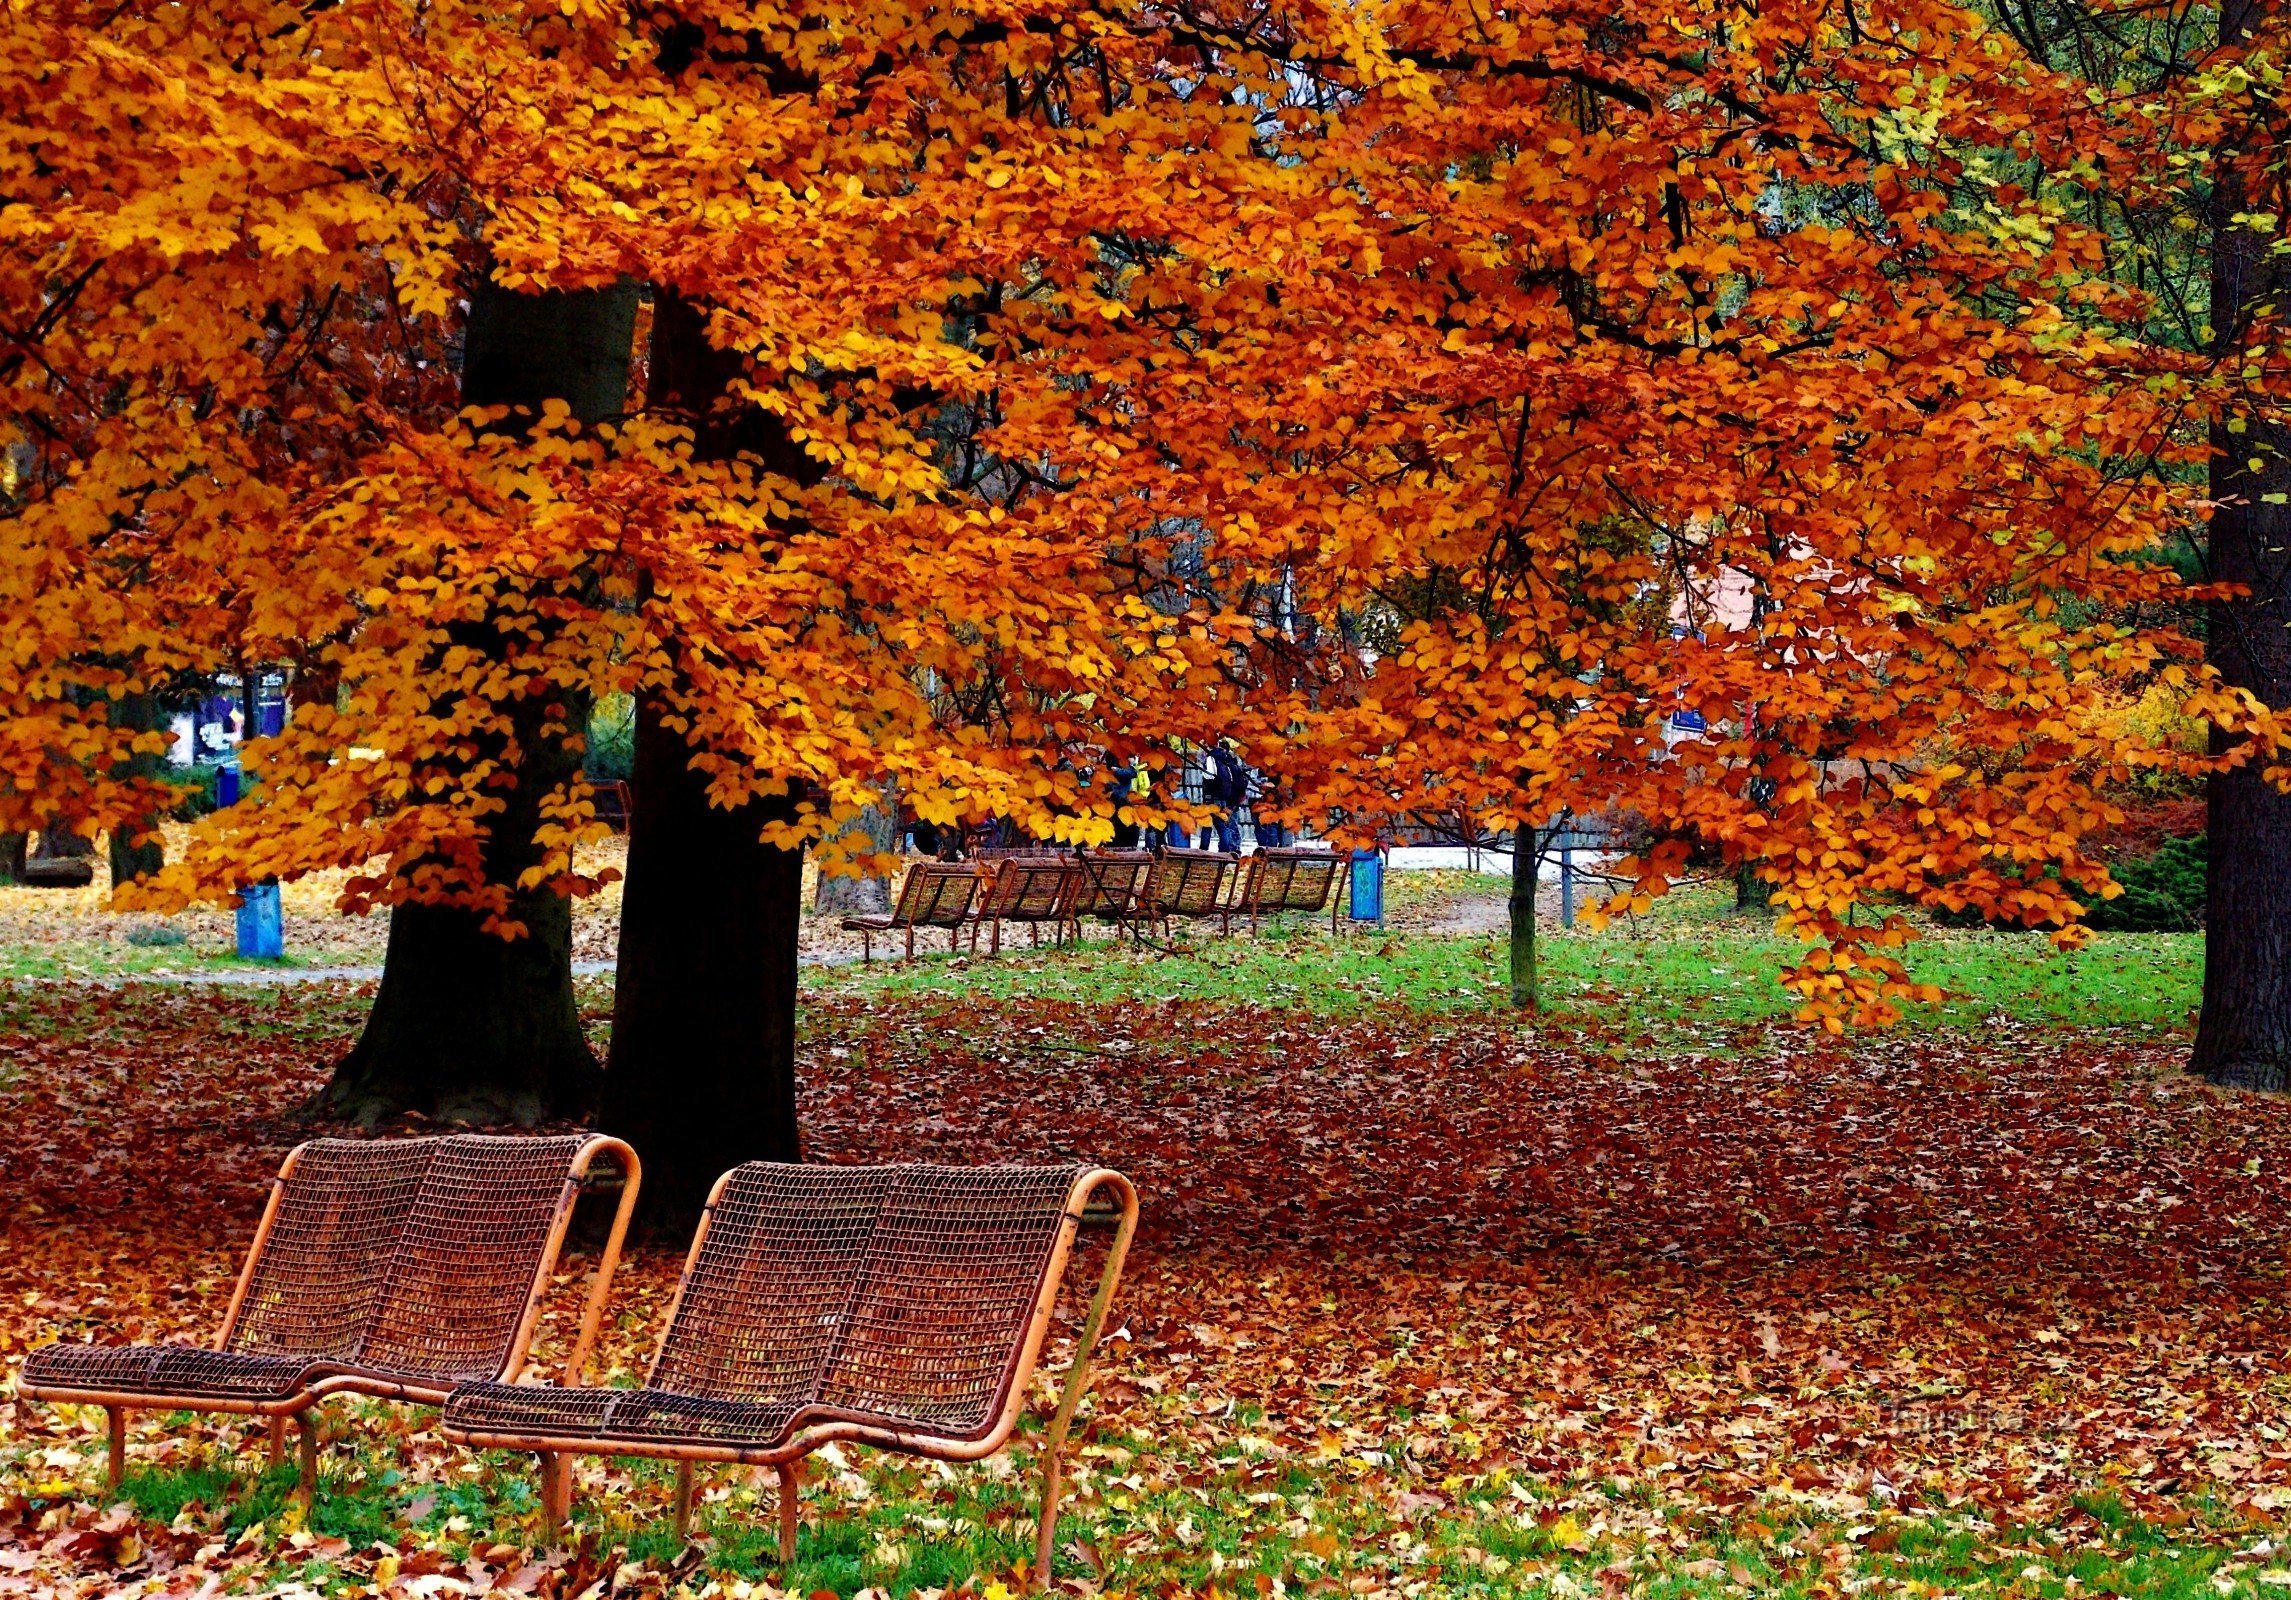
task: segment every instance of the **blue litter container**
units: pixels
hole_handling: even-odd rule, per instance
[[[236,912],[237,953],[241,958],[273,960],[283,958],[283,919],[279,885],[275,880],[245,887],[241,892],[241,902]]]
[[[1382,924],[1384,919],[1383,904],[1383,884],[1384,858],[1380,850],[1354,850],[1351,857],[1350,916],[1355,921]]]

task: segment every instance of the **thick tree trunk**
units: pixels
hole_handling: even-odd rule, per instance
[[[802,905],[802,854],[765,845],[759,836],[773,810],[757,802],[733,811],[713,806],[680,733],[663,725],[655,698],[639,698],[626,882],[622,902],[614,1013],[601,1128],[631,1142],[645,1167],[641,1200],[646,1227],[656,1234],[688,1233],[717,1175],[743,1160],[799,1160],[794,1075],[797,945]]]
[[[109,839],[109,862],[113,887],[157,873],[164,864],[164,847],[158,831],[159,817],[147,816],[112,830]],[[155,697],[147,693],[129,695],[113,703],[112,718],[116,725],[142,733],[156,730],[160,723],[159,708]],[[157,752],[142,751],[121,764],[114,775],[121,778],[156,777],[161,763]]]
[[[30,839],[28,834],[20,832],[0,832],[0,883],[22,883]]]
[[[734,812],[712,807],[681,734],[663,724],[656,698],[640,696],[613,1026],[601,1127],[629,1141],[643,1160],[642,1224],[657,1236],[686,1236],[718,1174],[743,1160],[799,1160],[794,1057],[797,945],[802,907],[801,853],[766,847],[759,835],[775,808],[753,803]],[[655,297],[648,405],[693,427],[699,460],[754,454],[777,472],[809,475],[802,453],[769,415],[729,394],[740,361],[708,344],[701,312],[671,291]]]
[[[833,875],[821,872],[813,907],[818,913],[841,915],[885,915],[891,907],[891,881],[880,876]],[[889,798],[864,808],[848,830],[849,842],[874,854],[888,854],[897,850],[897,803]]]
[[[1536,935],[1536,902],[1538,859],[1535,830],[1523,825],[1514,832],[1512,885],[1509,902],[1510,930],[1510,997],[1512,1008],[1539,1011]]]
[[[532,1122],[588,1114],[597,1103],[602,1077],[581,1030],[571,976],[571,906],[561,894],[512,893],[510,913],[528,932],[510,941],[486,930],[481,914],[464,908],[403,904],[393,909],[384,976],[365,1030],[316,1103],[316,1110],[369,1124],[406,1110],[443,1120]],[[638,296],[633,286],[579,293],[522,294],[496,287],[487,276],[473,295],[465,342],[462,396],[466,405],[511,405],[538,414],[547,400],[562,399],[585,424],[625,410]],[[542,856],[533,839],[542,799],[577,770],[580,751],[543,732],[549,698],[564,706],[570,727],[585,728],[585,708],[551,687],[511,711],[521,758],[506,809],[491,818],[484,862],[489,882],[508,885]]]
[[[2190,1067],[2205,1079],[2227,1087],[2291,1088],[2291,798],[2265,780],[2260,759],[2208,781],[2208,900],[2204,1002]],[[2291,707],[2291,432],[2247,413],[2238,429],[2215,425],[2210,489],[2216,507],[2208,529],[2211,577],[2247,587],[2245,597],[2211,603],[2207,618],[2207,657],[2229,683],[2243,687],[2273,708]],[[2243,187],[2223,166],[2233,153],[2226,151],[2213,200],[2212,314],[2217,350],[2223,356],[2243,345],[2254,316],[2279,323],[2281,294],[2290,289],[2264,235],[2229,220],[2247,206]],[[2222,42],[2231,48],[2241,42],[2254,12],[2249,0],[2236,0],[2222,14]],[[2215,752],[2228,748],[2215,733]]]
[[[407,1110],[438,1120],[521,1123],[584,1115],[596,1106],[602,1077],[581,1029],[571,970],[572,906],[563,895],[543,891],[511,894],[510,915],[528,930],[513,940],[487,931],[480,913],[455,906],[401,904],[393,909],[382,983],[358,1044],[337,1068],[318,1104],[324,1112],[369,1124]],[[489,882],[512,883],[544,854],[534,840],[543,798],[577,771],[580,753],[540,733],[544,710],[536,704],[521,708],[517,732],[526,755],[504,811],[495,815],[484,857]]]

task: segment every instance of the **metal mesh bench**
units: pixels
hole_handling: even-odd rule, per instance
[[[1150,912],[1153,877],[1158,859],[1152,852],[1140,850],[1078,851],[1075,859],[1080,878],[1069,913],[1069,921],[1079,942],[1081,918],[1095,916],[1115,923],[1118,929],[1129,929]]]
[[[1053,926],[1055,939],[1062,944],[1070,905],[1082,886],[1081,869],[1071,856],[1034,854],[1006,856],[993,861],[992,878],[985,886],[974,916],[971,945],[975,953],[979,923],[990,927],[990,954],[999,953],[1001,928],[1005,921],[1028,925],[1032,941],[1039,943],[1039,927],[1046,923]]]
[[[1154,875],[1152,909],[1166,930],[1174,918],[1218,918],[1224,930],[1229,931],[1234,904],[1230,889],[1240,857],[1218,852],[1168,850],[1163,852]]]
[[[1332,932],[1336,931],[1341,907],[1333,893],[1337,880],[1349,861],[1332,851],[1275,848],[1256,851],[1245,862],[1237,909],[1247,913],[1254,933],[1261,917],[1288,911],[1319,912],[1325,908],[1330,911]]]
[[[554,1388],[493,1381],[459,1388],[447,1401],[442,1425],[447,1437],[476,1446],[538,1450],[546,1463],[565,1453],[621,1454],[678,1460],[677,1527],[688,1526],[694,1462],[738,1462],[778,1469],[781,1559],[793,1559],[801,1459],[829,1442],[850,1441],[942,1460],[982,1459],[1008,1442],[1047,1333],[1076,1232],[1094,1195],[1107,1202],[1090,1216],[1117,1224],[1101,1280],[1077,1336],[1074,1360],[1041,1450],[1044,1484],[1036,1554],[1038,1576],[1047,1580],[1060,1484],[1060,1454],[1138,1217],[1134,1189],[1119,1172],[1087,1167],[841,1167],[747,1163],[718,1180],[689,1256],[663,1341],[641,1388]],[[544,1506],[553,1528],[569,1513],[569,1480],[544,1478]]]
[[[214,1346],[50,1344],[26,1359],[17,1393],[32,1400],[103,1405],[109,1418],[109,1479],[116,1486],[124,1463],[124,1415],[131,1409],[191,1409],[270,1417],[275,1455],[289,1415],[300,1421],[302,1488],[307,1496],[315,1474],[315,1437],[308,1410],[330,1393],[347,1392],[435,1403],[466,1381],[518,1375],[576,1201],[599,1155],[610,1155],[622,1175],[619,1205],[591,1287],[571,1358],[586,1363],[639,1182],[636,1156],[618,1139],[575,1134],[527,1137],[456,1135],[400,1140],[315,1140],[291,1150],[279,1170]]]
[[[915,936],[917,928],[946,928],[952,952],[964,923],[970,915],[983,881],[978,868],[964,863],[923,862],[909,867],[898,898],[889,915],[845,918],[841,925],[845,931],[859,931],[863,937],[863,959],[872,960],[872,937],[877,933],[905,933],[905,956],[911,959],[915,952]]]

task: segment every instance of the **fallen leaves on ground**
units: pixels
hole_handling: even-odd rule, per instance
[[[1737,1592],[1861,1562],[1858,1588],[1877,1582],[1912,1515],[1971,1518],[1988,1574],[2024,1528],[2058,1541],[2119,1514],[2219,1544],[2213,1586],[2279,1582],[2265,1537],[2291,1498],[2282,1420],[2291,1104],[2204,1090],[2151,1035],[2009,1029],[1826,1041],[1745,1031],[1716,1049],[1535,1034],[1490,1018],[1384,1010],[1347,1019],[1199,1004],[899,1003],[839,993],[808,1002],[802,1107],[812,1160],[1103,1160],[1138,1179],[1147,1221],[1096,1386],[1066,1567],[1084,1588],[1249,1590],[1251,1583],[1516,1587],[1537,1571],[1628,1591],[1660,1575]],[[305,1129],[290,1118],[361,1012],[348,985],[258,997],[136,988],[12,995],[0,1098],[0,1361],[51,1337],[202,1337],[214,1329],[270,1170]],[[102,1505],[95,1419],[15,1403],[0,1419],[0,1592],[98,1591],[127,1570],[161,1590],[288,1579],[305,1564],[379,1592],[580,1592],[540,1546],[506,1474],[438,1441],[421,1411],[331,1415],[329,1445],[380,1453],[402,1518],[413,1485],[492,1485],[454,1538],[400,1528],[333,1555],[180,1514],[156,1524]],[[650,1351],[678,1263],[641,1251],[624,1267],[604,1364],[632,1372]],[[956,1493],[929,1469],[861,1452],[818,1490],[848,1508]],[[659,1470],[583,1462],[582,1501],[649,1524],[666,1512]],[[141,1418],[136,1461],[209,1466],[235,1424]],[[844,1594],[912,1566],[933,1532],[894,1527],[853,1556]],[[1029,1493],[1008,1457],[951,1479],[987,1496],[1015,1542]],[[669,1551],[602,1574],[656,1587],[707,1576]],[[1765,1527],[1764,1556],[1695,1554],[1714,1531]],[[728,1477],[716,1492],[727,1526],[768,1522]],[[549,1330],[567,1327],[585,1258],[568,1258]],[[416,1570],[434,1537],[487,1568]]]

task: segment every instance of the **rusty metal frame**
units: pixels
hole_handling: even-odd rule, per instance
[[[1003,921],[1025,923],[1037,945],[1040,927],[1047,922],[1054,928],[1054,943],[1063,946],[1073,906],[1085,882],[1082,867],[1072,856],[1039,852],[1010,853],[997,858],[984,869],[985,884],[973,913],[970,944],[971,954],[976,955],[978,927],[982,922],[990,927],[989,955],[999,955]],[[1047,874],[1055,874],[1054,890],[1048,907],[1039,913],[1021,913],[1018,895],[1026,881]]]
[[[102,1406],[107,1418],[107,1486],[116,1490],[125,1468],[125,1415],[132,1408],[259,1416],[268,1420],[272,1459],[282,1454],[284,1424],[291,1417],[299,1429],[299,1493],[307,1507],[315,1485],[318,1448],[313,1407],[338,1392],[426,1404],[441,1404],[453,1387],[423,1377],[366,1369],[325,1373],[282,1397],[264,1399],[191,1396],[159,1390],[110,1390],[30,1382],[18,1376],[18,1399]],[[621,1192],[605,1246],[599,1256],[568,1366],[570,1372],[584,1365],[595,1342],[641,1181],[641,1162],[624,1140],[591,1134],[578,1149],[568,1167],[501,1371],[502,1381],[511,1381],[524,1370],[529,1347],[576,1204],[598,1156],[611,1156],[622,1172]],[[294,1171],[310,1144],[291,1149],[276,1175],[212,1349],[227,1351]]]
[[[991,886],[991,877],[970,863],[923,861],[909,866],[892,909],[885,917],[859,916],[843,918],[841,929],[862,933],[864,961],[872,961],[872,940],[875,933],[905,933],[905,959],[914,959],[917,928],[938,926],[948,931],[950,955],[958,950],[963,927],[970,920],[982,890]],[[970,885],[959,906],[950,911],[944,885],[960,881]]]
[[[670,1460],[680,1464],[673,1508],[679,1534],[686,1533],[693,1494],[691,1468],[705,1462],[777,1468],[779,1478],[780,1557],[783,1563],[794,1559],[801,1461],[828,1443],[854,1443],[924,1458],[954,1462],[984,1459],[1006,1446],[1025,1407],[1026,1392],[1048,1334],[1078,1231],[1084,1221],[1111,1221],[1116,1229],[1100,1279],[1076,1336],[1074,1360],[1038,1453],[1044,1480],[1033,1571],[1036,1588],[1048,1587],[1062,1479],[1062,1454],[1139,1220],[1136,1188],[1126,1176],[1106,1167],[1078,1172],[1068,1191],[1059,1228],[1027,1319],[1004,1370],[990,1421],[981,1429],[961,1437],[892,1427],[815,1403],[795,1412],[781,1441],[766,1446],[622,1440],[446,1427],[447,1437],[478,1447],[536,1451],[546,1464],[571,1453]],[[713,1186],[669,1310],[660,1348],[666,1349],[723,1192],[734,1173],[727,1172]],[[569,1515],[569,1477],[545,1478],[542,1497],[545,1520],[554,1535]],[[1090,1200],[1106,1190],[1111,1202],[1092,1210]]]
[[[1251,933],[1257,932],[1261,918],[1287,911],[1303,911],[1317,914],[1325,907],[1329,910],[1332,936],[1340,932],[1340,920],[1347,896],[1338,885],[1349,891],[1352,864],[1348,853],[1279,847],[1257,850],[1244,861],[1235,911],[1248,915]],[[1328,874],[1323,894],[1308,899],[1291,893],[1299,866],[1318,864],[1328,862]],[[1265,882],[1279,872],[1279,890],[1268,899]]]
[[[1115,923],[1117,943],[1124,932],[1142,939],[1145,923],[1153,918],[1159,857],[1145,850],[1078,850],[1075,858],[1081,881],[1073,897],[1068,922],[1077,945],[1082,940],[1081,921],[1084,916],[1104,917]]]

